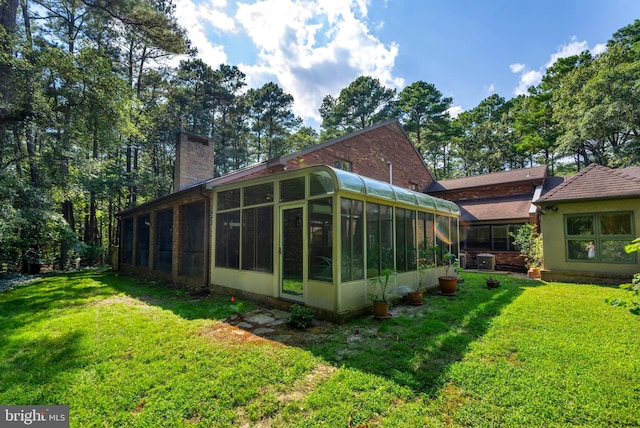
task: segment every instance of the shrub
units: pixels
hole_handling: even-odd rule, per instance
[[[313,316],[314,314],[312,309],[308,307],[297,304],[293,304],[290,309],[290,314],[287,321],[289,325],[297,329],[304,330],[311,326],[313,322]]]

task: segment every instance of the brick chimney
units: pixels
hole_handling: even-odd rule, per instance
[[[214,172],[214,141],[202,136],[182,131],[177,136],[175,169],[174,172],[174,191],[178,191],[189,186],[207,179],[213,178]]]

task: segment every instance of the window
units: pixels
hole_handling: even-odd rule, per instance
[[[418,247],[420,252],[421,262],[427,264],[434,264],[436,259],[435,257],[436,253],[433,249],[435,245],[434,226],[434,214],[432,213],[418,212],[417,231]]]
[[[418,184],[410,181],[409,184],[409,189],[413,191],[418,191]]]
[[[133,260],[133,218],[125,218],[123,224],[123,247],[122,262],[125,264],[132,264]]]
[[[136,236],[137,234],[136,247],[136,266],[149,266],[150,233],[150,218],[149,214],[137,217],[137,229]]]
[[[631,212],[607,213],[570,215],[565,215],[566,247],[568,261],[578,261],[608,263],[636,263],[635,253],[628,254],[624,250],[624,246],[634,239],[635,233],[633,229],[633,217]]]
[[[343,282],[363,279],[364,275],[364,262],[363,239],[364,226],[363,207],[364,203],[361,201],[343,198],[341,201],[341,239],[342,243],[341,268],[341,279]]]
[[[242,211],[242,269],[247,270],[265,272],[273,272],[273,205],[254,208],[247,208]]]
[[[393,248],[393,226],[392,207],[384,205],[372,203],[368,203],[366,208],[367,218],[367,278],[377,277],[386,268],[394,269]]]
[[[519,251],[517,247],[513,245],[513,239],[510,234],[515,233],[523,224],[508,224],[506,225],[476,225],[468,227],[466,231],[466,238],[460,243],[465,250],[488,251]]]
[[[327,194],[334,192],[333,181],[330,175],[325,171],[321,171],[313,173],[309,176],[310,184],[310,196],[315,196]]]
[[[220,192],[219,191],[217,201],[217,210],[219,211],[236,208],[240,208],[240,189],[234,189],[226,191]]]
[[[261,184],[247,187],[243,188],[244,198],[243,205],[247,206],[273,202],[273,193],[274,183],[270,182],[270,183]]]
[[[333,278],[332,247],[332,198],[318,199],[309,201],[308,219],[309,221],[309,279],[332,282]]]
[[[181,224],[180,233],[181,237],[180,258],[180,274],[195,277],[203,275],[204,271],[205,226],[204,221],[204,202],[197,202],[181,206]]]
[[[280,181],[280,201],[283,202],[302,200],[305,198],[305,177],[300,177],[287,180]]]
[[[169,208],[169,210],[158,212],[156,216],[155,233],[156,238],[155,249],[155,269],[160,271],[171,272],[172,270],[172,253],[173,231],[173,210]]]
[[[334,166],[339,169],[350,172],[352,171],[352,162],[343,159],[337,158],[336,158],[334,162]]]
[[[239,269],[240,226],[240,210],[230,212],[218,213],[216,217],[216,267]]]
[[[396,270],[399,272],[406,272],[416,270],[416,263],[417,259],[415,243],[415,211],[406,209],[396,208]]]
[[[436,245],[438,248],[438,253],[440,257],[439,262],[441,261],[443,256],[451,251],[451,242],[450,221],[450,217],[446,216],[442,216],[438,215],[436,218]]]

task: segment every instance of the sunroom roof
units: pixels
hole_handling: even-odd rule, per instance
[[[336,177],[338,186],[338,190],[349,192],[399,203],[409,204],[434,210],[459,215],[461,211],[455,203],[414,191],[350,172],[330,167],[326,167],[333,172]]]

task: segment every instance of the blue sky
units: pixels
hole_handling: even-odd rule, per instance
[[[453,98],[452,114],[474,108],[481,100],[495,93],[509,99],[538,83],[546,68],[558,58],[575,54],[587,49],[598,54],[615,31],[640,19],[640,1],[634,0],[492,0],[248,0],[244,1],[210,0],[175,0],[178,20],[186,29],[201,58],[215,69],[222,63],[238,66],[247,76],[248,87],[257,88],[270,81],[276,82],[295,98],[294,111],[307,125],[317,128],[321,120],[317,110],[326,94],[336,95],[361,74],[376,77],[385,85],[399,90],[419,79],[432,83],[445,95]]]

